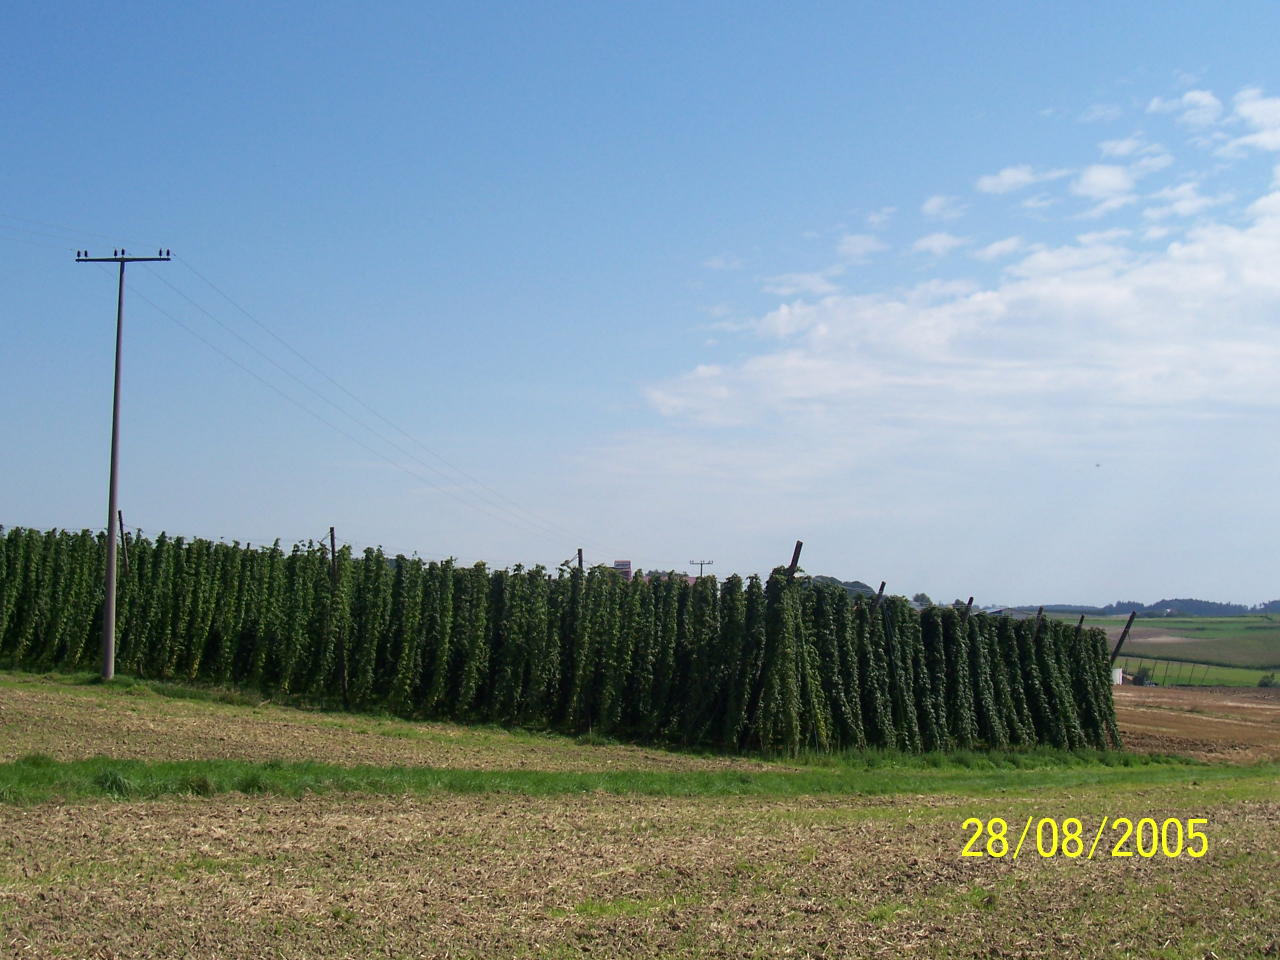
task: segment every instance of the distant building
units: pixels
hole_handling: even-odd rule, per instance
[[[630,560],[615,560],[613,564],[613,570],[622,575],[625,580],[630,581],[632,578],[632,565]]]

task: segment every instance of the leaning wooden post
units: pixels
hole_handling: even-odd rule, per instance
[[[1115,662],[1120,650],[1128,635],[1136,617],[1136,611],[1132,611],[1119,639],[1112,653],[1110,660],[1110,666],[1114,667]]]
[[[793,551],[793,555],[790,564],[787,569],[786,573],[788,580],[792,579],[798,569],[801,552],[803,545],[802,540],[797,540]]]

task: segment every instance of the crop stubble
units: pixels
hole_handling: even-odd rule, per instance
[[[298,801],[236,797],[3,809],[0,816],[4,868],[0,896],[5,949],[19,956],[161,957],[185,954],[234,957],[776,956],[1114,956],[1118,945],[1146,957],[1165,944],[1241,957],[1276,948],[1280,805],[1256,800],[1194,813],[1212,818],[1212,852],[1206,860],[965,860],[958,857],[963,816],[1002,813],[1001,803],[925,798],[779,801],[697,798],[447,796],[397,799],[310,798]],[[1036,806],[1037,814],[1080,815],[1080,804],[1058,798]],[[1186,816],[1181,804],[1163,798],[1146,812]]]

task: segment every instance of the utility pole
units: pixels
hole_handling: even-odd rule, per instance
[[[580,572],[584,571],[584,563],[583,548],[579,547],[576,552],[577,565]]]
[[[688,562],[691,566],[696,564],[699,568],[699,575],[698,573],[699,580],[703,575],[703,569],[707,566],[713,565],[714,561],[710,560],[692,560]]]
[[[115,642],[117,525],[118,501],[118,467],[122,332],[125,267],[128,262],[167,261],[171,259],[168,250],[159,251],[156,257],[131,257],[122,249],[114,252],[112,257],[90,257],[87,251],[77,251],[76,262],[107,263],[118,263],[117,325],[115,347],[114,382],[107,529],[107,550],[101,650],[101,677],[110,680],[114,675]]]

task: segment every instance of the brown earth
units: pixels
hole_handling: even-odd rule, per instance
[[[1280,688],[1220,687],[1198,687],[1192,688],[1123,686],[1113,688],[1117,719],[1126,748],[1142,752],[1190,755],[1204,760],[1243,763],[1280,759]]]
[[[403,798],[217,798],[0,809],[0,948],[12,956],[285,958],[392,957],[504,958],[653,957],[1262,957],[1280,949],[1280,805],[1259,796],[1223,805],[1185,787],[1176,795],[1092,795],[1044,799],[1023,810],[1016,800],[691,798],[450,796]],[[965,817],[1087,816],[1120,814],[1209,818],[1210,849],[1206,858],[1042,859],[1027,847],[1020,859],[961,858]]]

